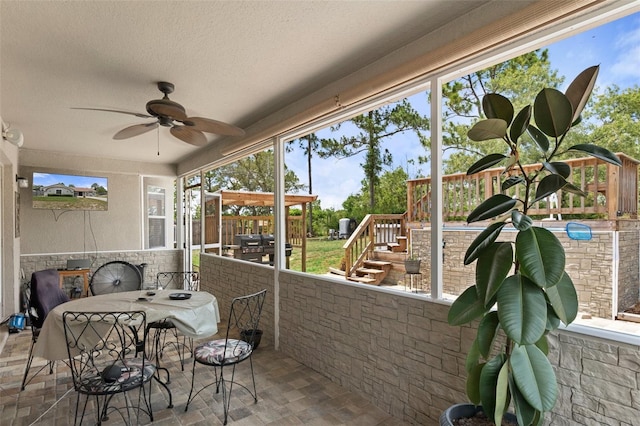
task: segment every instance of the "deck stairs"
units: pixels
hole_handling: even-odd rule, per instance
[[[347,280],[359,282],[379,286],[389,273],[393,264],[387,261],[373,260],[365,260],[363,266],[356,269],[355,275],[346,278]]]
[[[397,236],[396,242],[387,243],[385,249],[377,250],[372,251],[369,259],[364,260],[362,266],[357,268],[352,276],[345,277],[345,270],[334,268],[329,268],[329,273],[335,275],[340,275],[350,281],[358,282],[378,286],[384,283],[387,278],[398,274],[398,268],[401,268],[403,274],[404,268],[403,262],[406,257],[407,249],[407,237],[403,236]]]

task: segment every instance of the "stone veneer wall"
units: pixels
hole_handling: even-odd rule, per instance
[[[20,259],[20,267],[24,272],[25,280],[29,280],[32,273],[39,270],[63,268],[66,267],[66,261],[70,259],[78,259],[89,258],[92,262],[90,269],[92,274],[101,266],[106,263],[115,260],[126,261],[136,265],[146,263],[145,275],[142,283],[155,282],[156,274],[161,271],[182,271],[182,250],[172,249],[170,250],[152,250],[130,251],[79,253],[64,253],[50,254],[22,255]],[[70,281],[71,277],[66,279]]]
[[[543,226],[550,227],[565,248],[566,258],[566,268],[573,281],[578,293],[581,312],[590,314],[595,317],[611,319],[618,313],[613,311],[614,261],[618,266],[618,312],[625,309],[640,301],[640,234],[638,221],[617,221],[618,230],[594,228],[591,240],[571,240],[564,229],[565,223],[553,222],[543,222]],[[460,294],[475,281],[475,264],[464,266],[463,261],[467,248],[484,228],[480,226],[460,227],[443,228],[443,238],[445,242],[443,272],[443,292],[455,295]],[[418,251],[422,259],[421,270],[424,277],[430,277],[430,229],[412,229],[411,239],[414,252]],[[500,235],[500,241],[515,241],[516,232],[511,229],[505,228]],[[619,242],[618,256],[614,248],[614,239],[617,235]],[[429,293],[428,279],[425,279],[425,291]]]
[[[634,305],[640,301],[640,287],[639,283],[640,257],[640,221],[636,220],[619,220],[620,227],[619,236],[619,254],[618,287],[618,313]]]
[[[451,327],[446,322],[448,306],[417,295],[411,295],[359,284],[350,284],[320,277],[284,271],[279,273],[280,293],[280,350],[353,392],[357,392],[385,411],[408,423],[417,425],[436,424],[442,410],[454,403],[466,401],[464,359],[475,334],[475,327]],[[640,346],[563,331],[550,337],[550,360],[555,367],[560,389],[558,401],[553,412],[547,415],[546,424],[561,425],[601,425],[634,426],[640,417]],[[205,254],[201,259],[202,284],[218,298],[224,321],[231,297],[267,287],[269,291],[262,323],[269,341],[273,342],[273,330],[268,328],[273,324],[273,268]]]
[[[226,327],[230,309],[231,301],[234,297],[251,294],[266,288],[267,293],[261,316],[260,326],[263,331],[260,346],[274,345],[274,269],[270,266],[208,254],[201,254],[200,261],[200,290],[209,292],[215,296],[218,302],[221,320],[218,328]]]

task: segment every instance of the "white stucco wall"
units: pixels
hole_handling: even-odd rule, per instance
[[[152,164],[111,160],[102,158],[47,155],[27,151],[20,159],[20,174],[30,180],[30,187],[21,191],[21,222],[22,226],[21,255],[75,252],[90,252],[121,250],[138,250],[143,249],[144,206],[143,177],[150,175],[157,176],[168,181],[175,178],[175,167],[171,165]],[[32,185],[34,172],[58,173],[108,177],[108,211],[73,211],[32,209]]]

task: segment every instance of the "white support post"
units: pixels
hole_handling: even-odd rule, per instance
[[[279,277],[280,271],[286,268],[285,250],[286,236],[286,231],[285,186],[284,182],[285,170],[284,162],[285,154],[285,141],[280,137],[276,137],[274,143],[275,196],[274,205],[275,232],[274,239],[275,240],[274,267],[274,337],[275,349],[279,350]]]
[[[443,289],[443,243],[442,220],[442,163],[442,81],[438,78],[434,77],[431,81],[431,159],[431,209],[430,213],[431,233],[431,297],[435,299],[442,299]]]

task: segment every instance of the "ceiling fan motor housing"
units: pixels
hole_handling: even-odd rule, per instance
[[[182,105],[172,101],[167,96],[174,91],[174,84],[167,82],[158,82],[157,85],[159,90],[164,93],[164,97],[161,99],[149,101],[146,105],[147,112],[153,116],[161,118],[166,117],[175,120],[183,120],[187,118],[186,111]],[[164,124],[161,120],[160,124],[164,126],[168,126],[171,124]]]

